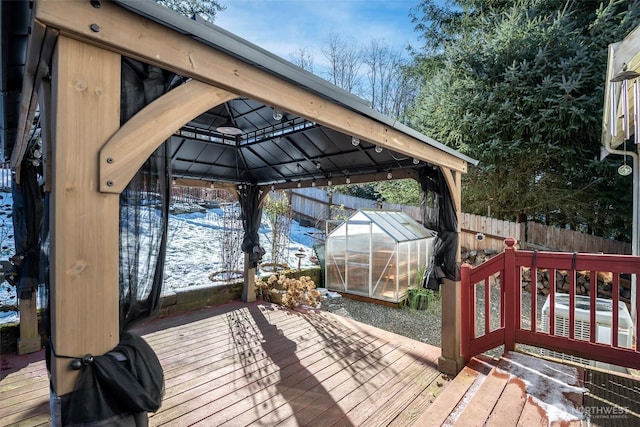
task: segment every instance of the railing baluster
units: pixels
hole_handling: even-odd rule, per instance
[[[530,296],[531,300],[530,307],[531,312],[530,317],[531,320],[530,329],[532,332],[536,332],[537,326],[537,297],[538,271],[537,266],[533,265],[531,269],[531,275]]]
[[[471,315],[470,320],[470,338],[474,340],[477,336],[476,331],[477,324],[476,326],[477,310],[478,310],[477,303],[477,288],[475,283],[471,283],[471,298],[472,304],[470,314]]]
[[[491,315],[491,291],[489,281],[490,277],[486,277],[484,281],[485,309],[485,335],[491,331],[490,325]]]
[[[575,304],[576,282],[576,278],[575,261],[574,266],[570,271],[569,282],[569,339],[575,339]],[[575,259],[575,253],[574,255],[574,261]]]
[[[619,273],[613,273],[612,276],[613,276],[612,291],[613,292],[612,299],[612,316],[613,316],[612,320],[611,343],[614,347],[618,347],[619,307]]]
[[[635,310],[631,312],[631,314],[635,328],[633,328],[633,334],[635,339],[633,341],[635,344],[635,350],[640,351],[640,333],[639,328],[640,330],[640,292],[638,292],[638,275],[635,273],[631,275],[631,280],[632,286],[635,286],[635,295],[636,301],[635,306]],[[635,297],[634,296],[634,292],[631,293],[631,298]],[[631,304],[632,308],[635,304]]]
[[[549,331],[550,335],[555,335],[555,307],[556,285],[556,274],[557,270],[555,268],[550,270],[550,295],[549,293],[550,301],[549,326]]]
[[[498,290],[500,297],[500,327],[503,328],[505,327],[505,316],[503,315],[504,311],[505,303],[504,280],[504,271],[501,271],[499,277],[500,281],[499,282],[499,290]]]
[[[598,291],[598,280],[596,271],[590,271],[590,287],[589,291],[590,303],[590,325],[589,340],[592,344],[596,342],[596,331],[597,325],[596,321],[597,317],[597,310],[596,299]]]

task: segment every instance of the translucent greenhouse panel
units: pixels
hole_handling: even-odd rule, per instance
[[[394,241],[386,235],[373,238],[372,275],[372,297],[385,300],[396,301],[398,297],[397,293],[396,272],[397,261],[396,252],[396,245]]]
[[[371,239],[369,234],[370,228],[370,224],[356,224],[348,223],[347,231],[346,256],[347,283],[346,287],[348,292],[369,296]]]
[[[419,279],[419,273],[424,264],[423,256],[424,258],[424,252],[420,250],[423,240],[409,242],[409,262],[407,266],[408,271],[407,286],[412,287],[420,286]]]
[[[348,279],[347,292],[365,296],[369,296],[369,274],[370,270],[368,265],[364,264],[348,263]]]
[[[399,243],[398,246],[397,264],[398,266],[398,276],[397,280],[398,284],[398,293],[401,297],[405,295],[407,291],[408,287],[409,275],[410,251],[410,242],[403,243]]]
[[[342,291],[346,290],[345,261],[346,241],[346,237],[339,236],[337,237],[333,236],[327,240],[326,245],[325,258],[326,268],[325,266],[326,288],[334,290]]]

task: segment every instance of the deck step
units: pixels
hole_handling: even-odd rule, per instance
[[[581,425],[583,421],[583,411],[582,406],[585,389],[582,382],[583,373],[575,368],[531,356],[513,352],[509,352],[498,360],[481,356],[475,357],[441,393],[413,426],[455,426],[482,425],[491,426],[520,425]]]
[[[495,367],[496,361],[491,359],[473,358],[447,386],[438,396],[436,399],[416,421],[413,425],[417,427],[438,426],[446,425],[448,420],[457,407],[465,405],[465,400],[474,394],[476,389],[480,386],[487,376]]]

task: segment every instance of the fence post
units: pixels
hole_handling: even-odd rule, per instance
[[[517,240],[511,237],[504,240],[506,247],[504,251],[504,270],[502,276],[502,291],[504,294],[504,307],[501,309],[505,327],[505,352],[515,350],[516,309],[516,306],[519,300],[517,291],[521,287],[515,283],[517,275],[516,270],[515,254],[516,250],[515,245]]]

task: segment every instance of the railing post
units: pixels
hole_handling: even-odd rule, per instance
[[[513,238],[507,238],[504,242],[506,247],[504,251],[504,267],[502,289],[504,296],[504,305],[502,308],[502,315],[504,320],[505,332],[505,352],[515,350],[515,335],[517,319],[516,318],[516,307],[519,301],[517,292],[520,288],[520,284],[516,283],[516,269],[515,254],[516,250],[515,245],[518,242]]]
[[[473,332],[470,327],[471,316],[475,314],[475,299],[472,303],[470,288],[471,287],[470,278],[472,267],[470,264],[466,263],[461,266],[461,352],[465,365],[470,361],[469,347]]]

